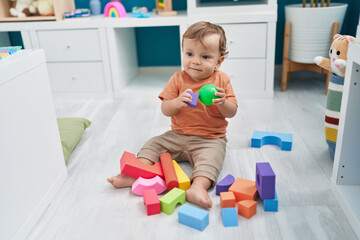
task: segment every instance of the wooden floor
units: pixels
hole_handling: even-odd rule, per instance
[[[135,195],[128,189],[114,189],[105,179],[119,173],[119,160],[124,150],[136,153],[147,139],[168,130],[170,121],[161,114],[160,102],[156,97],[126,98],[119,100],[92,100],[82,101],[56,100],[57,117],[85,117],[92,121],[92,125],[87,130],[68,162],[69,177],[29,236],[32,240],[107,239],[272,239],[307,239],[358,239],[330,189],[330,180],[333,162],[330,157],[324,137],[325,85],[321,75],[309,72],[294,72],[286,92],[280,92],[280,76],[276,70],[275,95],[273,99],[240,99],[237,116],[229,121],[227,153],[224,165],[219,177],[220,180],[229,173],[237,177],[255,180],[255,162],[270,162],[276,174],[276,188],[279,200],[279,212],[264,212],[262,202],[258,201],[257,214],[249,220],[239,216],[239,226],[227,228],[223,227],[219,202],[219,197],[215,195],[215,189],[210,189],[209,194],[213,201],[213,207],[209,212],[211,224],[202,232],[177,223],[177,210],[170,216],[164,213],[148,217],[141,197]],[[254,130],[293,133],[293,151],[282,151],[276,146],[266,145],[259,149],[250,147],[250,139]],[[190,175],[191,167],[186,163],[180,165]]]

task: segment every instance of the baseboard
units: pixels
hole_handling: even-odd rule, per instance
[[[60,173],[51,187],[41,200],[27,219],[22,226],[13,239],[14,240],[21,240],[25,239],[32,230],[35,225],[47,208],[55,195],[62,186],[65,180],[66,180],[68,176],[66,167],[64,167],[64,168]]]

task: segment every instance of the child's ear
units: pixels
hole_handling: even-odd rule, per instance
[[[224,56],[220,56],[220,58],[218,60],[216,67],[216,69],[220,68],[221,65],[224,60]]]

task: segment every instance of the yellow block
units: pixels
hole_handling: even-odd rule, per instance
[[[190,188],[190,180],[183,170],[182,169],[174,159],[173,161],[174,167],[175,169],[179,184],[179,189],[181,189],[185,191]]]
[[[325,135],[326,139],[332,141],[332,142],[336,142],[337,140],[337,134],[338,130],[336,129],[331,128],[327,127],[325,127]]]

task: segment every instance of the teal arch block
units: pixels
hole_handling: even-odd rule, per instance
[[[268,145],[269,144],[278,146],[283,150],[291,151],[292,147],[293,138],[293,134],[287,133],[266,132],[262,131],[254,131],[254,132],[251,139],[251,147],[255,147],[259,148],[264,145]]]

